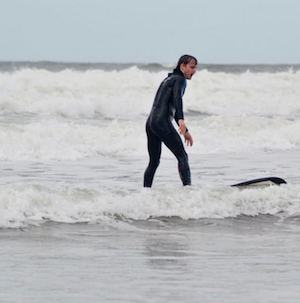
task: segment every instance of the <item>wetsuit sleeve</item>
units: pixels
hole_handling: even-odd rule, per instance
[[[178,125],[178,120],[183,119],[184,119],[183,108],[182,101],[182,97],[184,92],[185,86],[185,79],[182,77],[178,77],[178,79],[176,79],[173,88],[173,100],[175,108],[175,119]]]
[[[182,119],[184,120],[183,108],[182,101],[182,97],[184,93],[186,85],[186,81],[185,78],[181,77],[179,77],[175,82],[173,88],[173,94],[175,109],[175,117],[174,117],[177,124],[179,125],[178,120]],[[188,130],[187,128],[186,133]]]

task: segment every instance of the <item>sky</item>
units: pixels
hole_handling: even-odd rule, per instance
[[[72,62],[142,63],[174,63],[182,54],[190,54],[196,57],[200,63],[218,64],[300,64],[300,0],[0,0],[0,61],[47,61]]]

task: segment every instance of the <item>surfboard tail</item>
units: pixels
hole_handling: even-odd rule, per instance
[[[231,187],[238,187],[255,186],[265,186],[276,185],[285,184],[287,183],[284,179],[276,177],[266,177],[268,178],[263,178],[255,179],[239,183],[231,185]]]

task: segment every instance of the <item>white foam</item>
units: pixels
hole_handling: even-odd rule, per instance
[[[108,156],[147,155],[145,128],[145,121],[150,110],[155,93],[160,82],[167,75],[166,71],[155,73],[133,67],[122,71],[109,71],[93,70],[81,71],[65,70],[56,73],[43,70],[27,69],[19,70],[12,73],[0,73],[0,116],[4,122],[0,124],[0,159],[5,160],[32,159],[73,160],[100,155]],[[184,99],[185,111],[195,111],[199,113],[189,122],[189,115],[186,115],[187,124],[194,139],[194,146],[187,151],[192,154],[209,154],[251,151],[300,150],[299,120],[294,118],[299,116],[300,110],[300,72],[262,73],[246,73],[240,74],[212,73],[204,70],[197,73],[188,85]],[[26,114],[33,114],[34,119],[25,120]],[[162,149],[166,156],[173,157],[168,150]],[[13,115],[11,121],[6,117],[9,112]],[[209,112],[210,116],[204,116],[199,114]],[[70,119],[78,123],[69,123]],[[71,119],[60,118],[63,116]]]
[[[159,83],[167,76],[167,72],[150,72],[134,67],[121,71],[88,70],[84,72],[80,71],[66,70],[56,73],[43,70],[27,69],[19,70],[12,73],[0,73],[0,113],[30,113],[42,115],[61,116],[73,118],[78,117],[91,117],[99,115],[108,118],[132,118],[149,113]],[[248,73],[238,74],[214,73],[203,70],[195,74],[192,81],[188,81],[188,86],[184,99],[184,109],[217,115],[222,114],[239,116],[244,115],[290,117],[299,117],[300,113],[300,72],[291,71],[272,74],[268,73]]]
[[[15,185],[0,189],[0,226],[16,228],[25,226],[29,224],[39,224],[45,221],[49,221],[69,223],[84,222],[94,223],[115,220],[146,220],[150,218],[167,217],[178,217],[183,219],[218,218],[236,217],[241,215],[254,216],[261,214],[270,214],[275,215],[283,211],[287,216],[293,216],[300,213],[300,186],[290,184],[281,186],[272,186],[268,188],[240,190],[228,187],[190,187],[186,188],[171,186],[153,189],[144,189],[134,192],[123,189],[107,190],[94,190],[65,188],[50,188],[34,185]]]
[[[5,113],[30,113],[46,115],[70,117],[92,117],[99,114],[107,118],[134,117],[139,114],[148,113],[151,102],[154,93],[153,89],[158,85],[158,79],[163,76],[145,71],[139,70],[135,67],[127,70],[107,72],[99,70],[90,70],[83,72],[78,71],[66,70],[56,73],[43,70],[25,69],[17,71],[13,73],[0,73],[0,112]]]
[[[38,159],[51,160],[76,160],[99,155],[108,156],[147,156],[147,145],[144,122],[128,122],[112,121],[103,126],[51,120],[46,120],[28,124],[0,124],[0,160]],[[199,121],[193,121],[187,122],[194,141],[194,147],[187,147],[188,153],[193,154],[207,154],[247,152],[287,150],[300,150],[299,121],[292,121],[281,119],[271,119],[255,117],[224,117],[212,116]],[[164,156],[173,157],[167,148],[163,147]]]
[[[5,160],[35,159],[56,160],[74,160],[101,155],[127,155],[133,152],[134,154],[146,153],[145,133],[137,128],[136,124],[129,122],[123,123],[113,122],[105,127],[91,125],[62,122],[52,120],[22,125],[8,124],[0,125],[0,159]]]
[[[300,147],[300,135],[297,130],[300,126],[300,120],[293,121],[282,119],[273,119],[258,117],[243,117],[221,116],[212,116],[199,121],[194,121],[187,123],[195,142],[193,147],[188,149],[190,153],[200,153],[212,154],[226,152],[252,152],[263,151],[286,150],[298,150]]]
[[[300,102],[298,96],[300,92],[300,72],[295,72],[291,71],[278,73],[254,73],[248,72],[241,74],[213,73],[206,71],[201,71],[195,75],[193,79],[188,85],[185,96],[185,105],[187,109],[217,115],[243,116],[244,115],[258,116],[299,117],[300,113]]]

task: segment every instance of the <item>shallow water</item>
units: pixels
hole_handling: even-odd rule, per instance
[[[221,158],[214,155],[191,157],[192,173],[195,185],[188,189],[182,188],[177,174],[169,174],[176,169],[176,162],[169,158],[163,158],[155,180],[155,188],[145,193],[152,192],[152,204],[161,203],[156,209],[134,200],[143,198],[140,181],[146,158],[131,159],[126,157],[102,161],[101,158],[57,163],[52,161],[41,163],[27,161],[2,163],[1,185],[11,187],[20,184],[20,196],[29,206],[16,204],[14,219],[24,223],[21,229],[5,229],[1,231],[1,258],[0,271],[5,274],[0,277],[0,301],[11,302],[200,302],[298,302],[300,293],[298,285],[300,280],[300,259],[298,251],[300,236],[300,212],[289,215],[285,212],[278,212],[280,207],[288,209],[291,196],[286,195],[299,190],[298,168],[292,164],[297,157],[296,152],[285,153],[290,163],[289,168],[281,153],[246,155],[225,155]],[[272,205],[272,199],[266,200],[266,196],[279,196],[278,186],[263,189],[239,190],[228,188],[229,184],[254,177],[260,177],[270,173],[284,177],[288,175],[290,190],[281,194],[281,199]],[[91,204],[83,204],[84,212],[70,213],[71,203],[76,207],[76,200],[97,199],[101,194],[96,190],[103,189],[113,207],[104,206],[101,210]],[[209,216],[201,219],[182,219],[176,216],[162,217],[164,209],[190,218],[194,212],[200,212],[199,216]],[[142,220],[130,219],[126,210],[134,202],[136,217],[146,217]],[[259,212],[274,212],[274,215],[244,216],[241,212]],[[35,191],[24,193],[30,184],[35,187]],[[47,204],[38,204],[40,199],[47,200]],[[166,180],[177,185],[165,186]],[[73,190],[68,199],[64,192]],[[102,216],[113,209],[112,216]],[[22,212],[28,213],[26,218],[20,218]],[[221,198],[225,199],[219,203],[213,200]],[[238,216],[231,218],[230,211]],[[209,208],[210,203],[215,203],[215,207]],[[193,200],[198,194],[201,200]],[[208,218],[220,215],[220,219]],[[68,222],[72,224],[52,222],[55,221]],[[172,198],[168,203],[161,200]],[[28,210],[35,206],[37,211]],[[280,204],[286,196],[287,201]],[[121,208],[122,201],[127,204]],[[236,199],[232,204],[229,199]],[[261,204],[256,203],[261,198]],[[87,223],[73,223],[82,221]]]
[[[31,227],[25,231],[15,230],[6,230],[2,232],[1,249],[1,271],[6,273],[0,277],[0,299],[4,302],[153,302],[247,302],[298,302],[300,293],[299,286],[300,273],[299,268],[300,257],[298,251],[300,225],[298,217],[286,219],[270,216],[244,217],[218,220],[217,219],[185,220],[174,218],[158,218],[145,221],[113,221],[102,224],[70,224],[48,223],[38,227]]]

